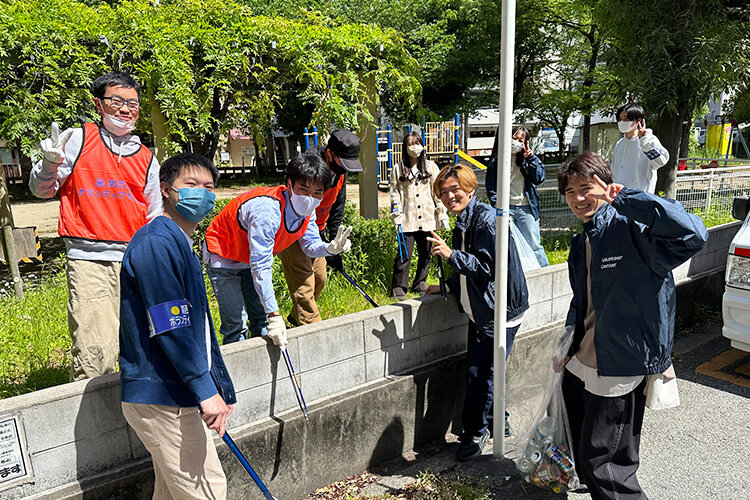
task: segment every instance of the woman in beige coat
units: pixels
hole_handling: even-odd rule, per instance
[[[449,228],[448,216],[443,206],[435,196],[432,187],[440,169],[435,163],[427,159],[420,134],[411,131],[404,139],[402,150],[402,161],[394,166],[390,178],[391,217],[395,226],[401,226],[405,237],[406,252],[395,258],[392,283],[392,297],[404,298],[409,281],[409,273],[412,251],[416,242],[418,257],[417,270],[410,290],[424,295],[426,288],[426,279],[428,275],[431,255],[430,244],[427,240],[432,230]]]

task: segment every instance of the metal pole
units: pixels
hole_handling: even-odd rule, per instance
[[[458,164],[459,135],[459,115],[457,112],[454,117],[454,162]]]
[[[510,183],[511,135],[513,108],[512,104],[513,86],[516,0],[503,0],[502,5],[500,98],[499,107],[500,113],[498,151],[496,229],[495,262],[495,301],[494,368],[493,455],[497,460],[504,457],[505,377],[506,334],[508,243],[508,226]]]
[[[222,439],[241,464],[249,474],[267,500],[276,500],[251,466],[227,431],[222,437]]]
[[[314,145],[318,145],[318,133],[317,126],[313,126],[313,137]]]
[[[381,181],[381,167],[379,157],[379,135],[381,132],[379,128],[375,128],[375,133],[377,138],[376,140],[377,146],[375,150],[376,163],[377,167],[376,178],[377,184],[380,185]]]
[[[309,149],[309,134],[308,129],[306,126],[304,129],[304,136],[305,146],[305,150]]]
[[[392,171],[392,134],[391,127],[389,124],[387,127],[387,160],[388,158],[387,167],[387,181],[390,182],[390,178]]]
[[[336,270],[340,272],[360,293],[373,307],[377,308],[378,306],[370,296],[341,268],[336,268]]]

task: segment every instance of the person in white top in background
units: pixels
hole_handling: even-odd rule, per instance
[[[616,143],[612,156],[611,169],[615,182],[630,188],[642,190],[654,194],[655,190],[657,177],[657,169],[666,165],[670,157],[668,151],[664,148],[659,140],[646,126],[643,107],[635,103],[629,103],[617,109],[618,130],[625,135]]]

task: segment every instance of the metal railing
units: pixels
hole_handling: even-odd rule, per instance
[[[727,158],[721,157],[713,157],[711,158],[679,158],[677,163],[678,167],[678,171],[685,171],[683,170],[679,170],[682,166],[687,169],[698,169],[721,168],[740,166],[750,166],[750,159]]]
[[[689,211],[704,216],[712,215],[718,217],[731,214],[733,198],[737,196],[750,194],[750,166],[719,168],[700,170],[677,171],[676,199]]]
[[[715,220],[731,216],[733,199],[738,196],[750,195],[750,165],[735,167],[678,171],[676,181],[676,199],[690,212],[698,215],[705,219],[710,217]],[[540,198],[540,229],[543,236],[562,234],[578,226],[578,221],[567,205],[564,197],[558,193],[556,179],[548,166],[548,178],[537,187]]]

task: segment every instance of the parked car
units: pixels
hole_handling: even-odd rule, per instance
[[[729,339],[733,347],[750,352],[750,215],[750,197],[744,196],[734,198],[732,211],[733,217],[744,222],[730,244],[725,275],[725,290],[722,302],[723,328],[722,334]]]

